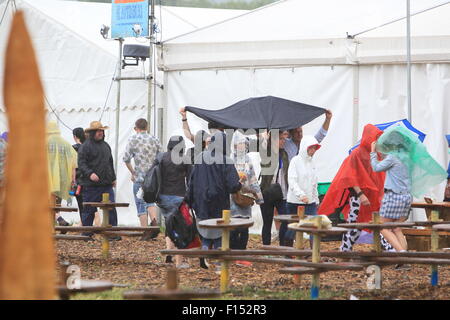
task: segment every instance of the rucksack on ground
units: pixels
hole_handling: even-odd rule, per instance
[[[154,203],[158,201],[162,178],[161,169],[161,162],[163,153],[158,153],[152,166],[146,174],[144,180],[142,184],[143,196],[144,201],[148,203]]]
[[[179,208],[170,213],[166,220],[166,234],[172,241],[178,249],[186,249],[200,247],[201,245],[196,225],[195,217],[191,214],[190,209],[186,202],[183,201]]]

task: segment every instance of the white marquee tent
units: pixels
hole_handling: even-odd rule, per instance
[[[329,132],[317,156],[320,182],[331,181],[350,147],[358,140],[364,125],[368,123],[381,123],[407,118],[406,62],[406,1],[378,0],[284,0],[198,30],[164,41],[158,52],[158,67],[166,72],[164,81],[167,110],[166,119],[179,119],[178,108],[185,105],[214,109],[226,107],[239,100],[254,96],[272,95],[332,109],[334,115]],[[450,64],[450,1],[436,0],[411,0],[412,68],[412,121],[414,126],[428,134],[425,143],[429,151],[445,169],[449,160],[444,135],[450,133],[450,90],[449,86]],[[167,121],[165,135],[181,134],[179,121]],[[187,116],[193,131],[206,128],[205,122],[191,114]],[[324,120],[322,116],[304,127],[305,134],[314,134]],[[444,184],[430,191],[435,200],[442,200]],[[419,210],[414,218],[421,218]],[[260,216],[257,208],[254,217]]]
[[[102,24],[111,25],[111,4],[47,0],[15,0],[16,8],[24,11],[26,21],[35,49],[48,103],[65,125],[71,128],[80,127],[88,127],[90,122],[99,119],[111,128],[106,132],[107,141],[114,150],[116,128],[115,124],[116,96],[116,84],[111,82],[117,65],[119,47],[117,41],[103,39],[99,32]],[[121,109],[119,139],[118,184],[118,201],[131,203],[129,209],[119,209],[119,224],[138,224],[128,171],[121,160],[128,137],[133,133],[134,121],[139,118],[147,116],[147,82],[143,80],[121,82]],[[156,35],[158,42],[231,17],[240,14],[245,11],[156,6],[155,16],[161,32]],[[12,1],[7,8],[8,1],[2,1],[0,5],[0,20],[4,16],[0,29],[0,86],[3,89],[3,64],[6,44],[8,37],[13,10]],[[122,76],[141,76],[148,73],[148,65],[145,72],[141,63],[138,67],[128,67],[122,70]],[[0,132],[7,130],[7,121],[4,110],[2,92],[0,92]],[[71,131],[60,122],[61,133],[68,141],[73,142]],[[148,39],[127,39],[125,43],[141,43],[148,46]],[[163,91],[158,87],[156,106],[161,107],[160,97]],[[77,214],[63,214],[70,220],[77,220]],[[157,76],[157,82],[162,83],[162,71]],[[53,112],[49,112],[49,118],[56,118]]]

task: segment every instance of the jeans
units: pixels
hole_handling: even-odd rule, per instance
[[[144,200],[137,197],[137,194],[138,192],[141,187],[142,183],[136,182],[134,182],[133,185],[133,193],[136,205],[137,211],[137,215],[139,216],[148,214],[147,213],[147,208],[157,205],[154,203],[148,203],[144,201]]]
[[[230,249],[246,250],[244,249],[246,249],[249,237],[249,232],[248,228],[237,228],[230,231]]]
[[[203,238],[201,239],[202,245],[202,250],[207,250],[211,247],[213,249],[219,249],[217,248],[221,247],[221,238],[211,239],[201,237]]]
[[[317,215],[317,204],[315,203],[307,204],[303,204],[289,203],[288,201],[287,206],[287,210],[288,214],[293,215],[297,215],[297,208],[302,205],[305,209],[304,210],[304,214],[307,216],[312,216]],[[292,230],[288,230],[286,234],[286,238],[290,240],[294,240],[295,238],[295,232]],[[312,235],[311,234],[310,239],[312,239]]]
[[[288,214],[293,215],[297,215],[297,209],[300,205],[301,206],[305,207],[305,215],[313,215],[311,216],[317,215],[317,204],[315,203],[307,204],[303,204],[289,203],[288,201],[287,206],[287,210]]]
[[[261,212],[263,221],[262,234],[262,239],[263,245],[271,245],[271,232],[273,220],[274,212],[274,208],[277,208],[278,214],[286,214],[286,200],[281,200],[273,203],[268,203],[264,202],[264,203],[260,205]],[[286,232],[287,226],[282,224],[279,233],[280,245],[282,245],[285,232]]]
[[[111,202],[115,202],[115,197],[113,189],[111,185],[107,186],[82,186],[82,194],[83,202],[102,202],[102,193],[108,193]],[[82,226],[92,226],[94,220],[96,210],[97,211],[96,207],[90,206],[83,206],[82,217]],[[115,208],[112,208],[109,212],[109,223],[113,226],[117,226],[118,221],[117,216],[117,212]]]

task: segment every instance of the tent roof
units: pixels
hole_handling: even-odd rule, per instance
[[[406,16],[406,3],[402,1],[380,0],[319,0],[315,1],[299,0],[283,0],[213,25],[165,41],[163,45],[163,56],[159,66],[166,70],[177,70],[201,68],[279,66],[326,64],[341,64],[356,63],[357,59],[352,41],[347,40],[347,34],[352,35]],[[450,1],[440,0],[412,0],[411,5],[411,14]]]
[[[450,57],[450,18],[450,0],[447,3],[419,13],[411,16],[411,58],[413,62],[449,61]],[[406,41],[405,37],[406,29],[406,17],[399,20],[359,34],[356,38],[358,42],[358,59],[359,63],[364,64],[381,62],[392,63],[405,61],[406,47]]]
[[[117,64],[118,48],[117,41],[105,40],[100,35],[100,25],[111,23],[111,4],[48,0],[16,0],[16,6],[24,11],[28,28],[34,45],[47,98],[50,104],[57,110],[79,111],[92,109],[99,110],[105,105],[110,108],[115,106],[114,84],[107,102],[105,102]],[[167,7],[161,7],[161,14],[156,6],[156,17],[162,21],[162,36],[164,38],[184,33],[243,12],[238,10],[225,10]],[[122,83],[121,105],[125,107],[143,107],[147,102],[147,81],[126,81]],[[0,29],[0,61],[3,61],[9,32],[9,26],[12,19],[12,6],[9,6]],[[128,67],[122,71],[122,76],[143,76],[142,64],[137,67]],[[126,43],[149,44],[147,39],[126,39]],[[3,84],[3,64],[0,64],[0,88]],[[7,3],[0,3],[0,12],[2,16]],[[1,92],[0,94],[0,107],[4,106]]]

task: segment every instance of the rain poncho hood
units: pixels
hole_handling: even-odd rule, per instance
[[[385,172],[373,172],[370,162],[370,157],[371,143],[376,140],[383,132],[372,124],[367,124],[364,128],[360,145],[345,159],[332,182],[319,208],[319,214],[324,214],[329,215],[335,212],[336,209],[342,207],[345,218],[347,219],[349,210],[348,200],[350,187],[359,186],[370,202],[370,206],[361,206],[357,222],[369,222],[372,218],[372,212],[379,211],[382,198],[384,194],[384,188]]]
[[[447,174],[444,168],[439,165],[427,151],[425,145],[423,145],[417,137],[408,130],[400,126],[396,126],[387,129],[380,137],[377,142],[377,151],[395,156],[407,166],[411,177],[411,192],[414,197],[420,197],[426,193],[429,189],[437,185],[447,178]]]
[[[237,164],[243,164],[250,161],[248,156],[249,146],[250,142],[248,137],[238,130],[236,130],[233,135],[231,146],[231,155],[236,165]],[[245,146],[246,147],[242,148],[237,147],[241,144],[244,144]]]
[[[304,161],[311,161],[313,157],[309,156],[307,152],[308,148],[315,145],[318,146],[317,150],[321,147],[315,137],[308,135],[302,137],[302,139],[300,143],[298,154],[303,160]]]
[[[304,203],[299,199],[305,195],[308,199],[308,203],[319,203],[318,192],[317,188],[318,182],[314,161],[312,160],[315,158],[308,155],[307,151],[310,146],[316,145],[320,147],[315,137],[307,135],[302,138],[299,148],[298,155],[292,158],[288,170],[288,182],[289,188],[287,196],[287,201],[293,203]]]
[[[73,171],[76,166],[77,160],[77,155],[71,144],[62,138],[57,123],[54,121],[50,121],[47,125],[47,144],[48,164],[49,178],[50,192],[61,198],[66,200],[70,198],[69,191],[71,186]]]

